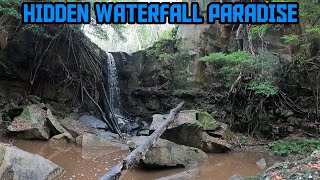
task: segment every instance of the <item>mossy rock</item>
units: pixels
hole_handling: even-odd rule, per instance
[[[192,113],[194,114],[194,118],[199,121],[202,125],[203,126],[203,130],[208,131],[214,131],[218,129],[220,127],[221,123],[220,123],[213,118],[209,113],[205,111],[193,110],[187,110],[179,112],[182,113]]]
[[[206,112],[201,112],[201,111],[197,113],[197,120],[203,125],[203,129],[205,130],[209,130],[212,131],[216,130],[220,127],[220,123],[213,118],[210,114]]]

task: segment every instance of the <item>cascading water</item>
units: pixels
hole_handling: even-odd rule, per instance
[[[111,53],[107,53],[108,57],[107,63],[108,65],[108,76],[109,94],[109,100],[111,108],[115,116],[117,117],[119,125],[120,124],[125,124],[124,120],[124,116],[122,114],[120,109],[121,107],[120,89],[118,83],[118,78],[116,64],[115,60],[112,54]]]

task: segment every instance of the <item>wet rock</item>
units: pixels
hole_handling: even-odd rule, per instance
[[[180,145],[174,143],[167,140],[162,139],[158,139],[155,145],[149,149],[146,154],[144,159],[142,161],[145,166],[150,167],[174,167],[178,166],[187,167],[195,166],[201,164],[205,162],[207,158],[207,156],[204,152],[197,148]],[[139,137],[134,137],[130,140],[128,142],[130,148],[133,149],[137,147],[146,141],[148,137],[146,136],[137,136]]]
[[[50,129],[47,125],[47,111],[42,108],[42,107],[38,105],[33,104],[26,106],[23,110],[23,111],[20,116],[14,118],[14,120],[7,128],[9,132],[16,134],[19,138],[28,139],[44,139],[48,140],[50,136]]]
[[[52,113],[50,109],[47,109],[47,117],[50,123],[53,128],[50,129],[53,131],[57,131],[53,133],[58,134],[58,135],[52,137],[52,138],[56,137],[57,138],[64,137],[68,137],[66,138],[70,141],[73,141],[74,139],[70,133],[62,126],[56,118],[56,117],[52,115]]]
[[[199,169],[195,168],[196,169],[192,169],[185,171],[169,176],[164,177],[156,179],[154,180],[197,180],[200,174],[200,173]]]
[[[220,127],[221,123],[217,121],[208,113],[204,111],[197,111],[195,112],[196,114],[196,118],[203,126],[203,130],[208,131],[212,131],[216,130]],[[192,112],[188,111],[182,111],[182,113],[194,113],[191,111]]]
[[[97,129],[108,129],[108,127],[106,123],[99,119],[94,116],[90,115],[84,115],[79,118],[79,121],[89,126],[90,127]]]
[[[232,146],[226,141],[220,138],[211,137],[204,131],[201,123],[194,118],[195,117],[194,113],[179,113],[174,121],[163,134],[160,138],[166,139],[175,143],[179,144],[198,148],[206,152],[212,153],[217,152],[224,152],[228,150]],[[162,124],[165,119],[166,115],[161,115],[157,114],[153,116],[154,119],[150,127],[151,130],[155,130],[155,129]]]
[[[74,141],[74,139],[70,133],[61,133],[63,134],[59,134],[54,136],[50,139],[50,142],[63,142],[67,143],[73,141]]]
[[[103,130],[99,131],[95,133],[96,135],[97,136],[104,139],[109,140],[116,140],[120,138],[118,134],[113,133],[109,131],[101,131]]]
[[[244,178],[242,176],[238,175],[234,175],[230,177],[229,180],[244,180]]]
[[[149,130],[149,126],[147,122],[145,121],[141,121],[141,126],[143,126],[139,129],[142,130]]]
[[[287,118],[295,114],[294,113],[294,112],[290,110],[286,109],[277,109],[276,113],[277,112],[279,112],[282,117]]]
[[[133,136],[137,136],[139,131],[140,130],[134,130],[130,132],[130,135]]]
[[[61,120],[60,121],[61,125],[74,137],[80,136],[81,135],[87,132],[93,133],[94,131],[94,129],[87,125],[71,117],[68,117]]]
[[[294,131],[294,127],[292,126],[288,126],[287,129],[288,132],[292,133]]]
[[[84,134],[76,138],[77,145],[81,145],[83,147],[103,147],[116,148],[120,148],[124,150],[128,149],[128,146],[118,140],[114,139],[107,139],[97,136],[98,135],[88,133],[84,133]]]
[[[37,96],[33,95],[29,95],[28,98],[29,101],[33,104],[37,104],[41,102],[41,98]]]
[[[137,135],[140,136],[149,136],[150,135],[150,131],[148,130],[142,130],[138,132]]]
[[[216,137],[220,137],[226,140],[231,140],[233,138],[233,134],[229,126],[230,125],[228,125],[224,123],[220,123],[220,125],[219,129],[215,130],[217,131],[212,131],[206,132],[211,136]]]
[[[263,173],[256,177],[256,179],[316,179],[314,180],[319,179],[320,175],[320,151],[315,151],[308,157],[302,160],[298,161],[288,162],[278,163],[269,168]]]
[[[136,130],[140,128],[140,125],[136,122],[129,122],[128,125],[127,129],[129,133],[130,132],[134,130]]]
[[[38,155],[35,155],[24,151],[12,146],[10,146],[0,143],[0,179],[27,179],[46,180],[46,179],[50,180],[58,178],[65,170],[52,162]]]
[[[260,160],[256,162],[256,165],[261,169],[265,169],[267,165],[265,158],[264,158],[260,159]]]

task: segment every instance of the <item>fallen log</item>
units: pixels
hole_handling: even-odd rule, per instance
[[[109,172],[99,179],[102,180],[118,180],[121,176],[127,170],[137,161],[143,158],[148,150],[156,143],[158,139],[169,126],[173,121],[178,112],[180,111],[184,103],[185,102],[181,102],[177,107],[171,110],[169,115],[161,126],[154,131],[144,143],[134,150],[125,158],[119,163],[112,168]]]

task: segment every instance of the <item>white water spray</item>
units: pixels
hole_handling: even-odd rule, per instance
[[[121,113],[121,109],[120,111],[121,106],[120,89],[118,83],[118,78],[116,64],[115,60],[112,54],[111,53],[107,53],[108,57],[107,61],[108,67],[108,75],[109,93],[109,100],[111,108],[118,120],[118,123],[122,124],[126,123],[123,120],[124,117]]]

